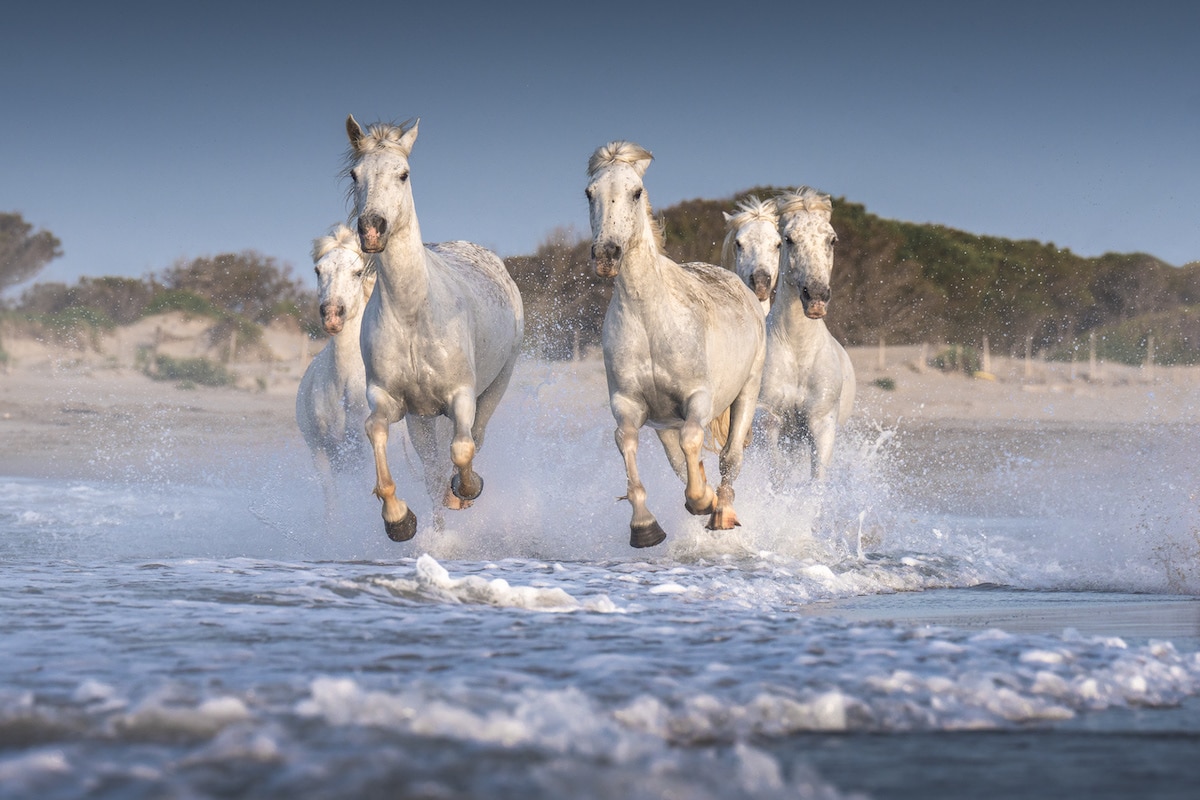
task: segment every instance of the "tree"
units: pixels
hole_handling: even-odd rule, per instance
[[[33,233],[33,226],[25,221],[19,213],[0,213],[0,292],[32,277],[50,261],[62,255],[61,242],[51,233],[44,230]]]
[[[267,323],[280,314],[282,309],[315,307],[315,302],[301,282],[293,277],[290,266],[253,251],[246,251],[236,254],[221,254],[214,257],[201,257],[185,263],[178,263],[163,274],[161,282],[166,289],[189,291],[221,307],[245,316],[260,324]]]

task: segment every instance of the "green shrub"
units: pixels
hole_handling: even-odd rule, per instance
[[[967,346],[952,345],[929,360],[928,365],[944,372],[963,372],[970,376],[981,370],[981,363],[979,355],[975,349]]]
[[[872,381],[871,385],[876,387],[884,391],[894,391],[896,388],[896,383],[894,379],[890,377],[880,377]]]
[[[152,367],[145,370],[146,374],[157,380],[168,380],[179,381],[182,388],[191,388],[195,385],[214,386],[224,386],[233,384],[235,376],[221,365],[204,358],[184,358],[176,359],[162,354],[154,358]]]

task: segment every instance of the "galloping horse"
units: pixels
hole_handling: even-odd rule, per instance
[[[341,224],[329,235],[314,240],[312,255],[318,282],[319,306],[323,327],[332,338],[311,361],[300,382],[296,400],[297,424],[311,452],[321,478],[327,513],[333,501],[333,472],[344,470],[364,461],[368,450],[362,427],[368,412],[366,400],[366,378],[359,343],[362,313],[376,281],[375,265],[361,251],[356,233]]]
[[[476,244],[459,241],[426,246],[421,241],[410,180],[409,158],[419,126],[376,124],[364,130],[351,115],[345,123],[350,144],[347,173],[350,178],[361,247],[366,253],[378,253],[378,282],[363,314],[361,341],[370,411],[364,427],[374,453],[376,476],[375,494],[381,499],[386,533],[395,542],[413,538],[418,520],[404,500],[397,499],[386,453],[389,426],[404,418],[424,469],[427,487],[436,504],[439,487],[445,487],[444,442],[439,442],[435,425],[438,415],[451,418],[454,430],[449,452],[454,472],[442,501],[450,508],[465,508],[481,493],[484,483],[472,468],[476,452],[482,446],[486,426],[508,385],[523,337],[524,313],[518,290],[499,257]]]
[[[741,468],[744,442],[752,421],[760,385],[765,346],[763,315],[754,296],[733,272],[701,262],[679,265],[662,253],[662,230],[653,222],[642,179],[653,156],[635,143],[616,141],[597,149],[589,161],[587,190],[592,236],[591,258],[598,276],[615,278],[614,292],[603,323],[602,339],[611,409],[617,423],[616,443],[624,459],[632,511],[630,545],[647,548],[661,543],[666,535],[646,505],[646,491],[639,477],[636,459],[639,429],[648,422],[655,430],[674,470],[685,483],[685,507],[695,515],[709,514],[709,529],[728,529],[739,524],[733,505],[733,483]],[[729,409],[729,432],[719,458],[721,481],[715,493],[707,483],[701,453],[709,423]]]
[[[806,186],[779,196],[775,201],[779,216],[779,232],[783,242],[779,260],[779,281],[777,295],[766,321],[767,353],[763,371],[761,405],[765,411],[765,432],[777,467],[782,464],[780,441],[793,446],[804,440],[808,443],[812,477],[822,480],[832,455],[837,426],[846,420],[851,412],[856,386],[853,367],[846,352],[827,329],[824,319],[831,296],[830,284],[836,235],[831,224],[832,204],[830,197]]]
[[[764,201],[752,196],[740,202],[732,215],[722,211],[727,227],[727,233],[722,250],[722,264],[737,273],[754,292],[760,303],[764,316],[768,313],[775,296],[782,239],[778,231],[778,217],[774,200]]]

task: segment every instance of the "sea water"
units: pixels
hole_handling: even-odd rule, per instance
[[[683,509],[682,489],[650,433],[643,434],[640,458],[651,505],[670,538],[650,551],[629,549],[625,480],[604,398],[574,397],[562,372],[527,367],[502,404],[477,464],[487,489],[471,509],[447,514],[440,528],[398,428],[392,448],[393,471],[423,522],[416,539],[401,545],[385,539],[368,472],[341,478],[337,507],[326,511],[303,444],[220,453],[191,469],[165,437],[139,467],[92,468],[87,479],[0,478],[0,796],[49,798],[346,797],[495,798],[1192,797],[1200,779],[1200,521],[1194,426],[1151,425],[1100,429],[1043,425],[896,430],[861,418],[842,439],[828,485],[815,489],[799,475],[774,481],[753,449],[737,486],[738,530],[713,533]]]

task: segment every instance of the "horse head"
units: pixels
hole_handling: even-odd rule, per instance
[[[413,200],[409,178],[409,155],[417,137],[419,120],[403,125],[375,124],[364,130],[351,114],[345,123],[350,145],[347,174],[353,182],[352,193],[361,248],[366,253],[377,253],[385,250],[391,232],[407,225],[413,212]]]
[[[734,214],[723,212],[727,228],[727,235],[723,243],[722,259],[725,266],[736,272],[755,294],[765,313],[769,310],[774,294],[779,273],[779,265],[782,240],[778,228],[778,218],[774,201],[763,201],[754,196],[739,203]]]
[[[650,217],[650,208],[642,179],[652,159],[650,152],[631,142],[614,141],[597,149],[589,160],[588,173],[590,180],[586,189],[592,237],[591,258],[596,274],[602,277],[617,277],[626,252],[643,245],[648,235],[655,247],[660,245]]]
[[[831,296],[831,282],[834,243],[838,240],[831,223],[832,203],[829,196],[809,187],[803,187],[794,192],[785,193],[776,199],[779,216],[779,232],[783,241],[780,262],[780,278],[791,282],[802,303],[805,315],[812,320],[825,317]]]
[[[325,331],[332,336],[340,333],[346,323],[360,314],[373,289],[376,275],[375,271],[360,249],[357,235],[348,227],[340,224],[331,235],[315,239],[313,246],[313,261],[318,283],[319,309]]]

